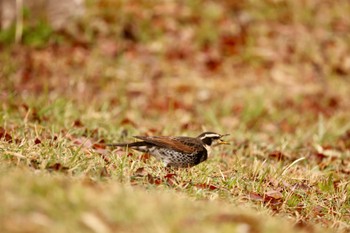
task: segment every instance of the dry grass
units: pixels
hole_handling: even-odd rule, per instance
[[[75,32],[80,36],[74,39],[55,33],[52,40],[43,42],[39,48],[28,45],[2,45],[0,76],[3,81],[1,86],[0,173],[0,232],[77,232],[81,231],[104,232],[176,232],[181,231],[226,232],[322,232],[326,231],[349,232],[350,226],[349,169],[350,165],[349,82],[350,67],[348,26],[350,21],[346,16],[350,10],[348,1],[319,2],[315,1],[264,1],[239,3],[200,1],[152,3],[135,0],[134,4],[117,1],[104,0],[90,6],[90,13],[80,29]],[[216,148],[208,161],[191,169],[171,172],[164,170],[159,162],[138,153],[104,148],[103,143],[130,140],[132,135],[141,134],[186,135],[195,136],[204,130],[212,130],[221,133],[230,133],[231,146]],[[63,42],[56,43],[59,36],[64,38]]]

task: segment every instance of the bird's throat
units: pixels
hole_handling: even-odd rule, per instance
[[[204,146],[207,151],[207,156],[209,156],[211,152],[211,146],[210,146],[206,144],[204,144]]]

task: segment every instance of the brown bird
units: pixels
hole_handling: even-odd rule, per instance
[[[126,147],[134,149],[138,151],[149,153],[149,154],[162,161],[166,167],[170,167],[185,168],[194,166],[206,160],[207,160],[211,147],[216,145],[225,144],[230,144],[220,139],[228,134],[223,135],[212,132],[205,132],[196,137],[172,136],[133,136],[141,141],[126,143],[107,144],[108,146],[119,147]]]

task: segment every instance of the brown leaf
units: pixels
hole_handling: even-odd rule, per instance
[[[164,176],[164,178],[169,179],[174,178],[172,177],[176,177],[176,174],[174,173],[168,173],[168,174]]]
[[[220,35],[220,39],[219,44],[220,42],[220,48],[221,54],[226,55],[233,55],[237,54],[242,46],[244,45],[245,41],[245,33],[233,34],[229,33],[225,33],[225,34]]]
[[[289,157],[285,155],[285,154],[280,151],[274,151],[270,153],[269,152],[268,157],[271,158],[275,159],[279,161],[281,160],[285,160]]]
[[[315,152],[316,153],[312,153],[311,156],[310,154],[311,158],[315,159],[316,163],[319,164],[326,158],[329,157],[323,153]]]
[[[21,84],[25,84],[32,80],[33,76],[34,64],[31,51],[30,50],[26,50],[25,55],[25,62],[23,67],[24,67],[22,71]]]
[[[164,178],[166,181],[168,185],[173,186],[176,184],[176,180],[175,177],[176,179],[176,174],[174,173],[168,173],[168,174],[164,176]]]
[[[97,128],[93,129],[89,129],[85,128],[84,133],[83,132],[82,136],[87,137],[94,138],[96,141],[99,140],[99,130]]]
[[[29,108],[30,107],[26,104],[24,103],[22,104],[21,104],[20,108],[23,108],[25,112],[28,112]]]
[[[50,171],[67,171],[69,168],[65,166],[64,166],[60,163],[55,163],[55,164],[48,166],[46,169]]]
[[[78,119],[76,119],[73,124],[74,127],[83,127],[84,126],[82,122]]]
[[[3,127],[0,127],[0,139],[2,139],[7,142],[11,143],[12,141],[12,136],[8,133],[7,132]]]
[[[135,175],[141,176],[145,176],[148,175],[148,174],[145,168],[143,167],[138,168],[135,172]]]
[[[95,153],[96,151],[99,155],[104,156],[108,155],[108,150],[107,149],[97,148],[96,150],[95,148]]]
[[[180,109],[188,111],[194,110],[193,109],[191,106],[187,105],[183,102],[182,102],[177,99],[173,97],[168,96],[164,98],[159,98],[155,99],[151,102],[149,102],[147,108],[152,109],[154,109],[161,112],[168,112],[170,108],[171,109],[177,110]]]
[[[340,169],[339,171],[344,174],[349,175],[350,175],[350,168],[342,168],[344,169]]]
[[[101,53],[105,56],[113,58],[114,57],[119,53],[122,52],[122,47],[120,42],[119,44],[116,40],[112,39],[100,39],[98,43],[99,44],[99,48],[101,51]]]
[[[283,202],[283,194],[276,190],[272,190],[267,192],[264,194],[264,203],[272,209],[275,210],[279,209],[282,206]]]
[[[38,160],[32,159],[31,158],[29,165],[31,167],[35,169],[40,169],[40,162]]]
[[[166,52],[165,55],[167,59],[172,60],[184,60],[189,57],[191,53],[189,49],[187,48],[183,48],[179,46],[177,47],[169,47]]]
[[[103,177],[110,177],[111,176],[107,168],[105,167],[103,167],[100,172],[100,176]]]
[[[126,117],[119,123],[122,125],[130,125],[134,127],[137,127],[137,124],[132,120]]]
[[[343,149],[343,150],[347,150],[350,149],[350,129],[347,130],[347,131],[338,138],[338,143],[339,147]]]
[[[344,140],[348,141],[346,140],[350,140],[350,129],[348,129],[344,134],[340,136],[340,139]]]
[[[312,187],[309,185],[303,182],[302,183],[298,183],[293,185],[291,188],[292,191],[294,192],[296,190],[300,191],[301,190],[305,192],[306,191],[310,191]]]
[[[34,145],[41,144],[41,140],[38,138],[36,138],[34,142],[36,144]]]
[[[95,150],[102,149],[106,149],[106,145],[103,143],[94,143],[92,146],[92,148],[97,149]]]
[[[284,99],[276,105],[280,106],[279,107],[284,109],[288,107],[288,108],[293,109],[302,113],[308,112],[317,115],[321,113],[326,117],[331,117],[334,112],[335,111],[341,107],[341,98],[337,96],[331,96],[326,94],[328,93],[320,92],[319,93],[313,94],[306,94],[301,96],[301,100],[288,99]]]
[[[148,128],[146,134],[148,136],[158,134],[161,132],[160,129],[154,128],[155,127],[151,128]]]
[[[148,173],[147,174],[147,180],[150,184],[154,184],[155,181],[152,175]]]
[[[253,192],[252,192],[250,193],[249,194],[249,199],[256,201],[263,201],[264,200],[263,196],[257,193]]]
[[[81,146],[79,145],[81,145],[86,148],[91,148],[93,144],[91,140],[91,139],[83,137],[78,138],[74,139],[74,144]]]
[[[219,189],[218,188],[218,187],[213,185],[204,183],[199,183],[201,184],[195,184],[194,186],[200,189],[207,189],[211,190],[211,191]]]
[[[223,61],[221,60],[223,59],[212,57],[207,57],[204,62],[205,66],[207,69],[208,70],[212,72],[218,71],[221,66]]]
[[[157,177],[154,177],[148,173],[147,176],[147,181],[151,184],[159,185],[162,184],[162,180]]]
[[[283,198],[283,194],[281,192],[274,190],[269,191],[265,192],[265,199],[277,199],[275,200],[281,199]]]
[[[317,216],[321,217],[325,215],[324,210],[325,212],[325,208],[319,205],[315,205],[317,206],[314,206],[312,210],[313,210],[313,214],[316,216]]]
[[[110,164],[110,158],[108,158],[106,154],[108,153],[99,153],[100,157],[103,159],[106,164]]]
[[[31,109],[32,113],[31,111],[30,119],[33,121],[39,122],[39,123],[43,121],[47,121],[48,119],[48,117],[42,116],[41,117],[38,113],[38,110],[35,108]]]
[[[294,133],[296,129],[296,127],[289,123],[288,120],[285,119],[281,121],[281,123],[280,121],[278,125],[280,130],[286,133]]]
[[[136,25],[131,22],[128,22],[124,24],[122,30],[122,37],[127,40],[134,42],[137,42],[138,40],[137,34]]]
[[[337,65],[333,67],[333,72],[338,75],[341,76],[346,76],[348,75],[348,71],[338,64],[339,65]]]
[[[151,156],[149,155],[151,154],[145,153],[141,155],[140,158],[141,161],[145,162],[149,160]]]
[[[283,199],[282,201],[283,196],[281,192],[274,190],[272,190],[267,192],[262,195],[259,194],[254,192],[251,192],[249,195],[250,200],[258,201],[262,202],[273,209],[274,210],[278,209],[283,203]]]

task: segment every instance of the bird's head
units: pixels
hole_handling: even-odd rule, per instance
[[[205,132],[201,134],[196,138],[198,138],[202,141],[204,145],[210,146],[214,146],[224,144],[229,144],[229,143],[221,139],[223,137],[228,135],[229,134],[224,134],[224,135],[212,132]]]

